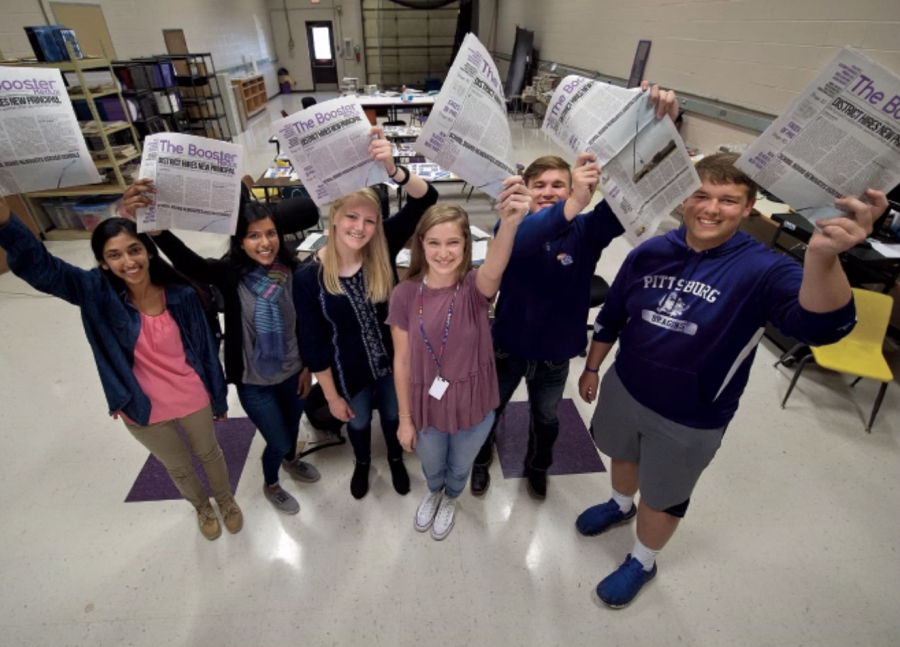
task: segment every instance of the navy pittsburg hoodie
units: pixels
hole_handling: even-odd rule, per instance
[[[767,321],[771,322],[785,334],[813,345],[834,343],[851,331],[857,316],[852,298],[845,306],[829,313],[813,313],[802,308],[798,300],[803,268],[793,260],[778,254],[740,230],[721,246],[698,253],[686,245],[684,227],[642,243],[630,253],[619,272],[596,319],[594,334],[595,341],[610,343],[620,340],[614,368],[628,391],[640,404],[673,421],[690,427],[711,429],[725,426],[733,418],[748,379],[750,368]]]

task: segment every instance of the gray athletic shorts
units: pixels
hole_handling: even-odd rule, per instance
[[[614,459],[639,463],[640,496],[652,509],[663,511],[688,500],[701,474],[712,460],[721,444],[725,428],[711,429],[700,429],[678,424],[654,412],[637,402],[626,390],[613,365],[604,375],[599,392],[598,403],[592,419],[592,433],[599,450]]]

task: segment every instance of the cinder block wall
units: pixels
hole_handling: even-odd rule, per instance
[[[544,0],[500,0],[497,24],[497,51],[509,54],[513,49],[516,25],[533,29],[541,58],[628,78],[639,39],[653,41],[645,77],[663,86],[773,114],[781,112],[842,46],[852,46],[900,75],[900,3],[896,0],[862,0],[850,3],[845,0],[692,0],[571,0],[551,2]],[[713,120],[689,115],[682,133],[687,142],[710,151],[719,144],[751,141],[755,133]]]

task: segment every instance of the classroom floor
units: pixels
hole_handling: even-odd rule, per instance
[[[148,455],[121,425],[104,414],[105,402],[76,308],[39,294],[9,273],[0,277],[0,455],[5,457],[0,479],[0,645],[221,646],[279,645],[535,645],[884,646],[900,644],[900,387],[893,383],[870,436],[863,429],[878,386],[864,381],[851,391],[848,378],[809,367],[784,411],[778,405],[789,383],[790,370],[771,368],[777,353],[765,341],[760,347],[743,402],[718,455],[698,485],[686,520],[659,558],[659,573],[629,608],[617,611],[595,606],[590,594],[597,582],[620,563],[635,539],[632,524],[591,539],[578,536],[573,525],[578,512],[610,495],[608,474],[551,477],[546,501],[531,500],[521,479],[504,480],[495,460],[491,490],[483,500],[461,495],[454,532],[442,543],[413,530],[413,516],[426,487],[416,455],[407,456],[413,492],[401,498],[392,489],[382,441],[376,431],[370,494],[359,502],[348,494],[353,459],[349,444],[312,455],[323,479],[312,486],[282,480],[303,506],[298,516],[281,516],[263,499],[260,462],[262,439],[255,437],[236,496],[247,518],[243,531],[208,542],[198,533],[193,509],[183,501],[122,503]],[[276,99],[239,139],[249,153],[245,171],[258,176],[274,155],[267,126],[283,107],[290,112],[300,108],[300,95]],[[535,127],[512,126],[518,162],[558,150]],[[86,242],[49,242],[51,252],[84,268],[94,265]],[[611,281],[629,248],[620,238],[604,254],[597,271]],[[199,252],[211,255],[224,251],[224,236],[185,235]],[[468,204],[475,223],[488,228],[493,221],[488,200],[474,195]],[[592,409],[577,399],[576,384],[584,360],[575,358],[566,390],[587,422]],[[232,418],[243,414],[233,389],[229,398]],[[466,199],[456,189],[445,191],[447,200]],[[890,361],[900,376],[897,354]]]

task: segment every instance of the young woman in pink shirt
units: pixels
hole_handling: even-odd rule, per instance
[[[496,371],[488,317],[489,304],[497,292],[511,252],[518,225],[530,209],[531,194],[518,176],[507,181],[507,187],[498,198],[502,221],[482,267],[472,270],[472,244],[467,213],[458,206],[437,204],[424,213],[413,238],[409,276],[396,287],[391,298],[389,318],[395,350],[394,375],[400,413],[399,441],[406,451],[418,452],[429,490],[416,511],[415,528],[422,533],[430,528],[433,539],[443,540],[453,528],[456,499],[465,486],[473,462],[492,425],[499,400]]]

